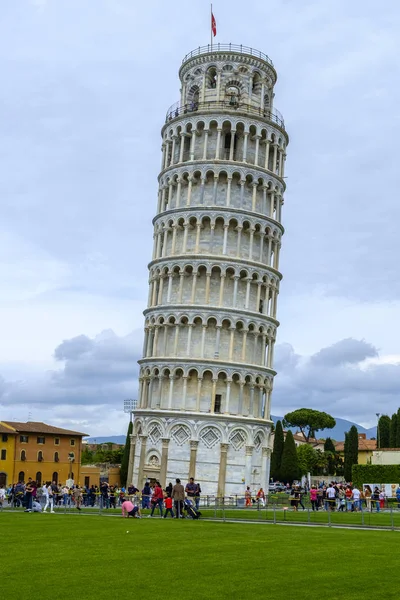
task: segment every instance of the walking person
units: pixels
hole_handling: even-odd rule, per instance
[[[176,483],[173,487],[172,492],[172,498],[174,502],[175,512],[175,518],[183,518],[183,504],[185,497],[185,491],[180,479],[176,478]]]
[[[81,511],[82,493],[82,492],[78,485],[76,485],[73,490],[72,493],[73,498],[75,503],[75,508],[76,506],[77,510]]]
[[[315,485],[312,485],[311,489],[310,490],[310,499],[313,512],[314,511],[318,511],[319,506],[318,499],[318,491]]]
[[[326,492],[328,504],[328,508],[331,512],[335,510],[336,496],[336,491],[332,484],[329,484],[329,486]]]
[[[196,484],[197,487],[195,495],[195,504],[196,510],[199,510],[200,498],[201,492],[201,488],[199,483]]]
[[[398,508],[400,508],[400,486],[398,486],[396,490],[396,497],[398,505]]]
[[[376,512],[380,512],[380,492],[378,487],[376,487],[375,486],[374,491],[372,494],[372,500],[375,504],[376,508]]]
[[[372,491],[370,486],[368,485],[366,485],[364,491],[364,496],[365,498],[367,511],[371,512],[372,508],[371,505],[371,501]]]
[[[25,489],[25,512],[32,512],[33,493],[36,488],[37,487],[33,485],[35,484],[29,476]]]
[[[301,487],[299,486],[298,485],[299,499],[299,506],[301,506],[304,512],[305,508],[305,507],[302,500],[303,498],[304,493]]]
[[[47,507],[50,507],[50,513],[54,513],[54,495],[52,487],[50,483],[50,481],[43,486],[42,490],[45,497],[45,505],[43,509],[43,513],[45,513],[47,509]]]
[[[151,489],[149,481],[146,481],[141,493],[142,493],[142,509],[146,509],[150,508]]]
[[[347,486],[345,491],[346,503],[346,512],[351,511],[353,511],[353,500],[352,502],[353,494],[350,486]]]
[[[380,508],[383,509],[385,508],[385,492],[383,487],[380,491],[379,496],[380,504]]]
[[[151,501],[152,507],[149,517],[153,517],[154,511],[157,506],[159,507],[160,517],[163,517],[163,504],[164,496],[163,491],[159,482],[157,481],[155,484]]]
[[[249,486],[247,486],[245,493],[245,506],[247,507],[252,505],[251,496],[251,491]]]
[[[261,487],[257,493],[257,502],[259,506],[265,507],[265,494],[262,487]]]
[[[172,518],[174,518],[173,505],[173,501],[171,496],[167,496],[164,500],[165,509],[166,509],[165,513],[163,518],[165,519],[167,517],[168,513],[170,514]]]

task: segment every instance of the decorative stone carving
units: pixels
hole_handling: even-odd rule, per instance
[[[162,430],[159,424],[155,423],[150,425],[149,434],[149,438],[152,444],[153,445],[157,445],[162,436]]]
[[[205,444],[207,448],[211,449],[212,448],[219,442],[221,438],[220,433],[218,429],[214,427],[208,427],[203,430],[200,437],[201,441]]]
[[[181,446],[186,443],[189,439],[191,434],[189,428],[183,425],[177,425],[172,429],[171,434],[172,439],[175,441],[178,446]]]
[[[234,449],[238,451],[243,448],[244,445],[246,444],[247,438],[246,432],[242,430],[238,429],[231,433],[229,437],[229,441]]]

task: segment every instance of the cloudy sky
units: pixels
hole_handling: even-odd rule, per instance
[[[127,431],[122,399],[137,396],[137,364],[142,345],[142,313],[147,300],[147,263],[150,258],[160,156],[160,131],[167,108],[179,98],[178,68],[185,53],[209,41],[209,4],[203,0],[146,3],[129,0],[15,0],[1,3],[0,34],[0,209],[0,419],[41,420],[98,435],[119,434]],[[216,41],[246,44],[269,54],[278,70],[275,105],[283,114],[290,137],[286,172],[288,185],[283,216],[286,230],[280,267],[284,275],[278,307],[280,326],[272,413],[281,414],[296,407],[312,406],[369,426],[375,424],[375,412],[394,412],[400,404],[400,280],[399,273],[400,241],[399,158],[400,98],[400,5],[386,0],[379,11],[372,0],[247,0],[213,0],[218,32]]]

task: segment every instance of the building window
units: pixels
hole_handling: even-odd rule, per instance
[[[2,442],[7,442],[8,440],[8,434],[4,434],[3,432],[2,437]]]
[[[54,440],[54,444],[56,445],[60,445],[60,438],[55,438]]]
[[[217,394],[215,397],[214,413],[221,413],[221,404],[222,398],[220,394]]]
[[[25,435],[20,435],[20,442],[23,443],[28,443],[29,439],[29,436]]]
[[[25,476],[24,471],[20,471],[22,472],[19,472],[18,479],[19,482],[24,482]]]
[[[90,486],[90,476],[85,476],[84,482],[85,482],[84,484],[86,488],[89,488]]]
[[[70,439],[70,446],[75,446],[75,439]]]
[[[38,436],[37,439],[37,444],[45,444],[45,437],[41,436]]]
[[[59,454],[60,453],[56,452],[54,454],[54,462],[59,462]]]
[[[24,450],[21,451],[20,459],[21,461],[25,461],[26,459],[26,451]]]
[[[40,451],[38,453],[38,461],[41,462],[43,461],[43,453],[44,452]]]
[[[6,457],[7,453],[6,449],[2,449],[1,452],[1,460],[6,460]]]
[[[41,472],[37,472],[36,475],[36,482],[38,486],[41,486],[42,484],[42,474]]]
[[[52,481],[56,484],[58,484],[58,472],[53,472]]]

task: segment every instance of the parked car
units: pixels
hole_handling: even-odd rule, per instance
[[[268,487],[269,493],[273,493],[284,492],[286,491],[286,486],[282,484],[276,483],[277,484],[273,483],[274,484],[269,484],[269,489]]]

